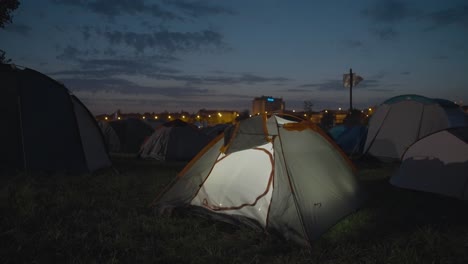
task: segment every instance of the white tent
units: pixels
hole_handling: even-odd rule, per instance
[[[462,199],[468,200],[468,127],[453,128],[436,132],[421,139],[412,145],[405,153],[403,157],[401,166],[397,173],[392,177],[390,181],[393,185],[404,188],[437,193]]]
[[[240,222],[279,234],[285,238],[303,244],[308,244],[319,236],[343,217],[355,211],[360,205],[362,200],[361,191],[354,175],[352,165],[348,159],[325,133],[311,123],[299,123],[274,116],[268,119],[260,115],[242,121],[230,130],[219,136],[206,147],[187,165],[168,189],[156,199],[155,204],[160,213],[169,212],[176,208],[184,208],[208,215],[221,220],[235,223]]]
[[[464,120],[464,115],[460,110],[453,112],[448,112],[435,100],[425,97],[417,95],[401,95],[390,99],[381,104],[371,118],[369,122],[369,127],[366,141],[364,151],[383,160],[400,160],[404,152],[412,143],[425,136],[436,131],[448,128],[453,126],[451,122],[452,117],[448,114],[461,114]]]

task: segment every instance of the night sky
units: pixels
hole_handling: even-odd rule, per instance
[[[284,98],[287,109],[302,110],[304,100],[313,101],[315,110],[349,107],[349,91],[341,85],[343,76],[350,68],[365,79],[353,91],[354,106],[360,108],[379,104],[384,100],[397,95],[411,93],[447,99],[468,105],[468,2],[464,0],[415,0],[407,1],[385,0],[326,1],[294,0],[202,0],[198,1],[180,0],[20,0],[20,6],[13,14],[13,23],[0,30],[0,47],[15,64],[38,70],[65,84],[94,114],[111,113],[118,109],[124,112],[196,111],[202,109],[250,110],[253,97],[265,95]]]

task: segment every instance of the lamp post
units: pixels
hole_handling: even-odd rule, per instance
[[[363,78],[353,73],[352,69],[350,67],[349,74],[344,74],[343,77],[343,83],[345,87],[349,88],[350,98],[350,103],[349,110],[351,113],[353,109],[352,100],[352,90],[353,86],[357,85],[359,82],[363,80]]]

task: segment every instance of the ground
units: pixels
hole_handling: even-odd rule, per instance
[[[246,227],[239,227],[191,215],[157,216],[149,205],[155,197],[175,176],[183,167],[185,163],[165,163],[140,160],[130,157],[113,157],[114,167],[91,174],[33,173],[2,171],[0,179],[0,263],[227,263],[468,263],[468,204],[453,198],[396,188],[388,184],[388,180],[399,164],[380,164],[373,161],[357,162],[357,176],[367,192],[367,201],[360,210],[344,218],[319,239],[308,249],[284,241],[272,235],[257,232]]]

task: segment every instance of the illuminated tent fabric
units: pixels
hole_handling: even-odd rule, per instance
[[[400,168],[390,181],[394,185],[403,188],[436,193],[468,200],[468,127],[452,128],[431,134],[415,142],[404,154]]]
[[[318,237],[342,218],[356,210],[360,205],[362,200],[361,191],[352,169],[352,164],[333,142],[318,128],[309,123],[299,123],[274,116],[268,119],[257,116],[242,121],[230,130],[219,136],[198,154],[181,172],[167,190],[156,199],[155,206],[160,213],[170,212],[177,208],[185,208],[198,213],[206,214],[223,221],[234,223],[242,223],[279,234],[285,238],[306,245]]]
[[[37,170],[88,172],[111,165],[101,132],[94,118],[85,106],[61,84],[38,72],[28,68],[20,69],[10,65],[0,65],[0,78],[2,94],[0,98],[0,112],[4,114],[0,136],[3,142],[0,152],[0,167]]]
[[[379,158],[384,161],[391,160],[400,160],[404,152],[412,143],[425,136],[436,131],[452,127],[451,118],[440,104],[435,100],[423,96],[415,95],[402,95],[389,99],[380,105],[370,119],[368,132],[365,145],[365,152]]]
[[[179,119],[177,119],[166,123],[155,129],[153,133],[140,148],[139,155],[142,158],[153,159],[163,161],[188,161],[194,157],[199,151],[209,143],[210,139],[208,136],[200,132],[198,128],[191,124],[185,122]]]
[[[106,142],[110,151],[114,153],[118,153],[137,154],[139,151],[141,146],[145,141],[154,131],[152,127],[144,121],[136,118],[130,118],[126,119],[107,122],[114,132],[114,133],[108,130],[107,131],[103,131],[106,138]],[[118,141],[115,141],[115,134],[117,137]]]

